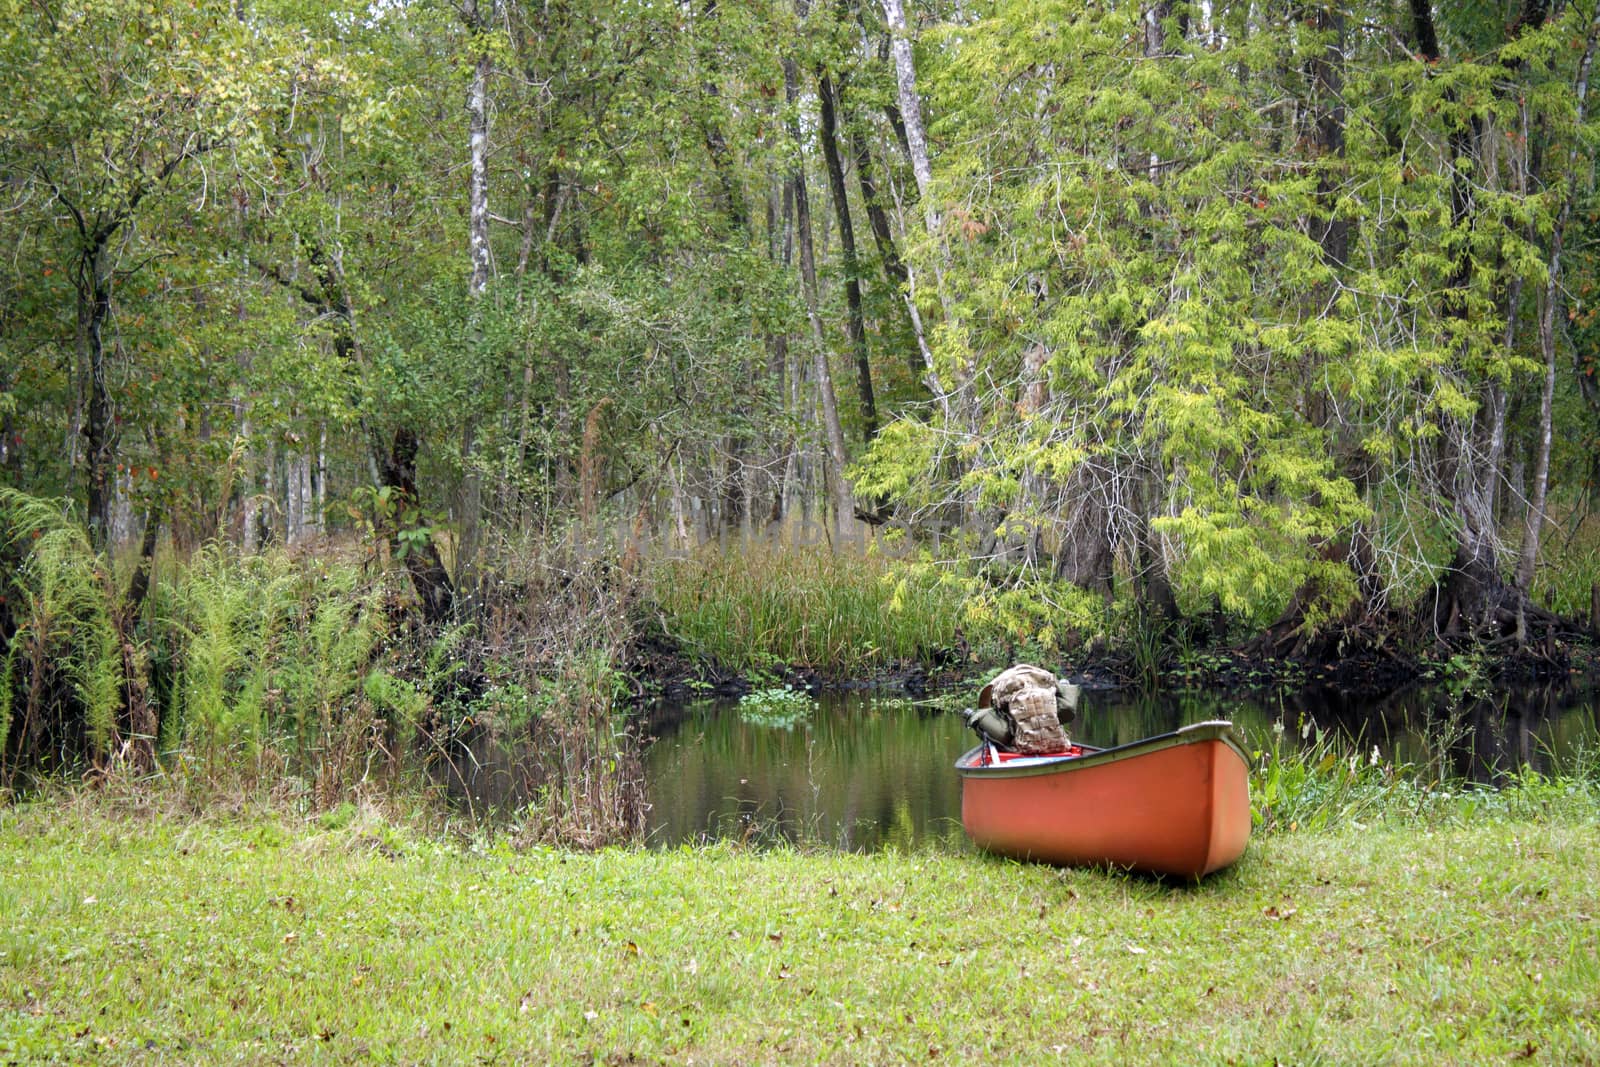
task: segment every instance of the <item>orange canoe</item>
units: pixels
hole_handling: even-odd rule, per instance
[[[1248,788],[1249,763],[1240,733],[1227,721],[1210,721],[1107,750],[1083,747],[1081,755],[998,759],[987,742],[962,756],[955,765],[962,778],[962,817],[965,830],[979,847],[997,854],[1059,865],[1110,865],[1155,873],[1196,878],[1232,864],[1244,851],[1252,824]]]

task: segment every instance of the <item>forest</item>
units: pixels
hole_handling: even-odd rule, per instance
[[[617,579],[661,558],[737,558],[740,545],[786,546],[868,559],[887,614],[915,600],[947,626],[943,638],[908,637],[904,659],[1002,637],[1048,652],[1104,635],[1227,633],[1270,655],[1390,644],[1560,654],[1557,646],[1600,616],[1600,543],[1590,511],[1600,451],[1600,221],[1591,79],[1600,8],[1551,0],[1260,3],[1093,0],[381,0],[248,0],[174,7],[151,0],[0,0],[0,637],[0,751],[15,763],[188,727],[162,709],[213,707],[204,734],[289,704],[284,681],[248,673],[266,648],[303,664],[317,640],[328,674],[305,680],[304,731],[346,698],[425,719],[447,700],[538,710],[539,679],[582,677],[609,707],[620,638],[605,621],[637,607]],[[605,632],[587,660],[551,637],[520,682],[493,667],[555,616]],[[404,670],[354,671],[403,637],[414,643]],[[470,663],[471,683],[442,685],[440,659]],[[692,602],[679,571],[648,595]],[[368,593],[374,568],[400,579]]]

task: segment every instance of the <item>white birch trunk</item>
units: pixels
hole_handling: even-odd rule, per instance
[[[262,489],[261,498],[265,507],[269,509],[265,517],[264,529],[266,536],[260,539],[258,546],[271,543],[277,525],[271,512],[280,510],[278,489],[279,485],[276,434],[269,433],[267,454],[262,476]],[[378,481],[374,476],[374,485]]]
[[[467,107],[469,122],[469,294],[474,298],[481,296],[487,286],[490,274],[489,209],[487,162],[489,142],[488,81],[493,69],[492,57],[481,42],[475,41],[473,46],[479,49],[468,94]],[[469,30],[475,36],[487,31],[486,20],[480,17],[480,0],[469,0],[464,12]]]
[[[917,89],[912,47],[901,0],[882,0],[882,5],[891,35],[890,49],[895,68],[898,100],[910,153],[912,166],[929,234],[937,234],[939,226],[938,212],[930,194],[932,177],[925,132]]]
[[[327,449],[327,429],[325,424],[319,426],[317,460],[315,482],[315,512],[311,523],[319,535],[325,532],[325,517],[327,513],[327,486],[328,472]]]
[[[244,473],[242,484],[240,545],[243,552],[252,554],[259,550],[258,526],[259,518],[259,496],[256,476],[254,451],[247,446],[242,456],[241,463]],[[240,434],[247,443],[251,438],[251,423],[247,413],[241,413]]]
[[[289,454],[285,461],[286,487],[286,543],[292,546],[301,544],[307,539],[310,523],[310,508],[312,497],[311,457],[309,453],[303,451]]]
[[[472,42],[478,51],[468,94],[467,107],[469,123],[469,300],[479,301],[486,291],[491,271],[490,221],[487,164],[489,141],[488,82],[493,70],[492,57],[482,39]],[[458,585],[472,566],[477,547],[481,507],[481,479],[476,462],[476,419],[469,414],[462,429],[461,456],[463,467],[459,519],[461,535],[456,547],[455,569]],[[463,12],[474,37],[485,34],[490,27],[478,0],[468,0]],[[492,17],[495,5],[490,1],[488,14]],[[474,336],[480,332],[477,323],[473,325]]]

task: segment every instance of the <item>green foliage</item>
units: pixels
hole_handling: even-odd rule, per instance
[[[282,748],[309,779],[364,731],[405,735],[425,721],[541,742],[562,729],[609,753],[631,590],[569,558],[583,595],[506,560],[542,540],[598,543],[616,519],[642,541],[669,528],[686,543],[745,533],[827,494],[814,350],[846,382],[845,274],[866,285],[864,349],[886,423],[848,469],[862,510],[893,513],[898,561],[758,548],[655,565],[651,578],[672,630],[694,650],[754,673],[788,662],[851,673],[894,661],[1040,654],[1108,637],[1156,676],[1169,604],[1255,628],[1289,614],[1305,631],[1417,602],[1471,534],[1497,550],[1515,538],[1541,439],[1541,311],[1555,312],[1554,519],[1565,521],[1594,477],[1600,212],[1589,194],[1598,108],[1580,125],[1577,78],[1592,24],[1578,5],[1435,4],[1441,49],[1426,58],[1405,5],[1176,4],[1158,36],[1139,5],[1022,0],[922,4],[910,29],[934,175],[926,198],[911,196],[885,28],[874,5],[513,3],[474,25],[449,5],[270,0],[169,10],[146,0],[0,2],[0,483],[36,495],[83,494],[85,466],[109,475],[118,512],[148,515],[170,536],[177,577],[155,589],[153,618],[122,619],[114,572],[72,529],[7,497],[7,614],[18,624],[0,673],[0,750],[103,752],[147,681],[170,749],[207,766]],[[235,558],[209,542],[303,544],[353,528],[411,566],[438,545],[462,587],[463,631],[415,636],[382,601],[383,578],[348,567]],[[467,292],[463,91],[479,58],[491,58],[491,285]],[[847,265],[821,173],[818,75],[833,83],[861,262]],[[1590,537],[1545,552],[1536,590],[1569,615],[1585,611],[1596,570]],[[821,250],[818,318],[803,314],[795,266],[795,177],[807,179]],[[1541,306],[1569,202],[1555,308]],[[554,635],[530,615],[546,608],[578,621]],[[88,420],[107,432],[91,465],[82,452]],[[797,64],[796,94],[785,93],[774,55]],[[499,567],[516,592],[473,585]],[[96,314],[105,365],[90,367]]]
[[[384,584],[370,582],[355,565],[302,565],[278,553],[246,557],[212,545],[156,592],[157,619],[153,638],[172,677],[162,712],[162,747],[167,756],[205,777],[221,778],[269,759],[331,790],[355,784],[354,745],[364,762],[373,757],[361,735],[387,716],[386,734],[408,738],[423,716],[428,701],[415,686],[386,669],[382,645],[389,632],[382,606]]]
[[[1323,832],[1367,820],[1397,808],[1396,795],[1409,790],[1409,785],[1396,784],[1402,779],[1410,783],[1410,772],[1379,759],[1377,748],[1367,755],[1338,735],[1304,723],[1300,743],[1285,742],[1283,722],[1274,723],[1266,747],[1255,752],[1251,778],[1252,820],[1260,832]]]
[[[914,249],[924,277],[938,277],[945,318],[932,345],[947,403],[887,427],[852,472],[859,493],[889,495],[924,514],[954,509],[1005,544],[1032,544],[1064,560],[1082,540],[1102,539],[1123,568],[1164,571],[1186,612],[1221,609],[1255,627],[1294,607],[1307,630],[1341,617],[1363,595],[1369,610],[1423,590],[1471,519],[1438,503],[1464,494],[1467,474],[1434,461],[1443,449],[1477,456],[1508,393],[1534,389],[1537,360],[1505,327],[1530,311],[1504,298],[1543,284],[1563,175],[1555,155],[1532,178],[1526,100],[1550,108],[1552,140],[1576,138],[1574,76],[1589,17],[1572,8],[1541,26],[1451,10],[1442,61],[1426,65],[1392,44],[1413,32],[1404,21],[1390,37],[1353,33],[1354,24],[1390,25],[1398,9],[1360,6],[1317,19],[1254,14],[1226,5],[1173,18],[1157,55],[1148,55],[1143,9],[1004,0],[930,31],[924,66],[939,145],[936,194],[944,225]],[[1343,549],[1356,533],[1381,542],[1379,583],[1359,584]],[[1074,518],[1085,499],[1113,499],[1134,515]],[[1327,120],[1337,123],[1338,145],[1321,144]],[[1325,220],[1338,221],[1340,245],[1320,232]]]
[[[377,711],[390,717],[394,725],[394,733],[401,737],[413,736],[421,725],[430,705],[426,692],[410,681],[378,668],[367,673],[362,681],[362,693]]]
[[[6,647],[0,677],[0,773],[8,779],[20,763],[37,761],[49,768],[53,751],[68,760],[106,756],[116,731],[124,681],[121,639],[112,613],[119,600],[106,558],[95,553],[64,502],[34,497],[0,486],[0,598],[14,628]],[[40,738],[49,738],[50,748],[39,745]]]
[[[1538,572],[1534,592],[1537,598],[1565,617],[1582,619],[1591,612],[1593,590],[1600,582],[1600,522],[1583,514],[1551,515],[1561,531],[1559,542],[1560,550],[1549,554],[1548,564]]]
[[[1110,627],[1106,604],[1100,597],[1069,583],[1036,578],[997,586],[983,576],[949,577],[960,592],[962,626],[969,633],[990,635],[1016,653],[1006,653],[994,647],[986,648],[986,662],[1032,657],[1050,659],[1063,650],[1078,647],[1098,636],[1106,636]]]
[[[304,765],[317,767],[342,782],[344,774],[353,772],[352,761],[370,759],[371,744],[361,736],[374,727],[372,711],[363,699],[363,676],[373,668],[389,626],[383,607],[383,587],[366,581],[354,567],[315,573],[309,597],[303,601],[291,644],[275,675],[285,713],[283,724]]]

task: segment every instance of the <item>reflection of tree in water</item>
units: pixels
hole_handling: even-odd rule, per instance
[[[1567,685],[1487,686],[1456,694],[1444,687],[1413,688],[1377,699],[1354,698],[1332,691],[1297,693],[1284,724],[1290,728],[1307,718],[1320,729],[1336,731],[1361,751],[1375,746],[1385,758],[1420,769],[1434,779],[1454,777],[1498,786],[1521,767],[1548,774],[1560,771],[1568,756],[1595,745],[1597,735],[1596,710],[1600,705],[1600,693]]]

